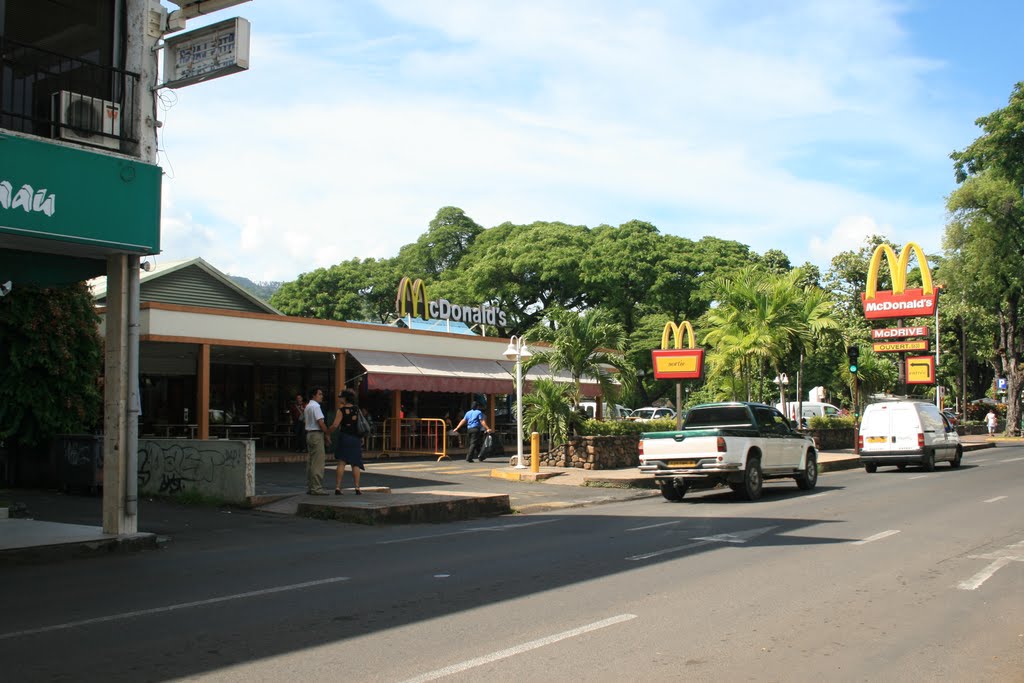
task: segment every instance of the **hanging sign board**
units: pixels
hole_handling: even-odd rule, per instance
[[[906,370],[907,384],[934,384],[935,380],[935,361],[934,356],[919,356],[906,358]]]
[[[243,71],[249,69],[250,24],[248,20],[237,17],[165,39],[164,71],[165,75],[164,87],[178,88]]]

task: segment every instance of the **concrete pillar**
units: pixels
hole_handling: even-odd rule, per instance
[[[198,439],[209,439],[210,382],[210,368],[211,348],[209,344],[202,344],[198,346],[197,363],[197,377],[196,388],[197,394],[196,398],[197,414],[196,419]]]
[[[339,404],[337,396],[342,390],[346,388],[346,371],[347,351],[339,351],[335,354],[335,365],[334,369],[335,385],[336,389],[334,399],[334,405],[337,410]]]
[[[131,278],[129,256],[122,254],[110,255],[107,260],[107,276],[108,280],[105,349],[103,472],[103,533],[123,535],[137,533],[137,516],[127,514],[128,477],[137,477],[137,473],[127,471],[130,459],[127,455],[129,440],[129,384],[138,378],[129,378],[129,307],[133,304],[130,295]]]

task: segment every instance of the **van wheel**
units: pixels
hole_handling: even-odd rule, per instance
[[[874,463],[866,463],[864,466],[866,473],[872,474],[877,472],[878,465]]]
[[[763,489],[763,476],[760,464],[760,458],[749,458],[744,473],[743,488],[742,493],[745,498],[750,501],[756,501],[761,497]]]
[[[661,493],[666,500],[672,502],[677,502],[682,501],[688,487],[685,483],[681,482],[677,484],[676,480],[672,479],[658,479],[658,485]]]
[[[922,466],[925,471],[931,472],[935,471],[935,467],[934,452],[929,451],[924,454],[921,462]]]
[[[955,457],[950,462],[950,468],[960,468],[963,454],[962,448],[958,447],[956,450]]]
[[[816,459],[816,454],[813,452],[808,452],[806,459],[806,466],[804,470],[795,477],[796,483],[800,490],[810,490],[815,488],[818,476],[818,471]]]

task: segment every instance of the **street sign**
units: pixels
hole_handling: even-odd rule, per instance
[[[1000,391],[1006,391],[1008,387],[1007,380],[1006,378],[997,378],[997,389]]]
[[[926,326],[914,326],[912,327],[904,327],[890,328],[872,329],[871,334],[872,340],[895,339],[913,337],[927,337],[930,329]]]
[[[935,380],[935,361],[934,356],[917,356],[906,358],[906,370],[907,384],[934,384]]]

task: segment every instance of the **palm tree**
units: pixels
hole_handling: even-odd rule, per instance
[[[840,328],[839,320],[834,314],[835,301],[833,296],[829,293],[816,286],[807,286],[802,289],[800,300],[800,307],[797,313],[802,332],[796,345],[799,350],[799,369],[796,389],[798,405],[802,402],[802,388],[801,383],[803,375],[805,355],[811,353],[818,342],[829,335],[837,333]],[[798,411],[798,425],[800,420]]]
[[[535,431],[548,435],[549,447],[564,444],[567,440],[574,413],[570,406],[573,389],[572,385],[557,382],[548,378],[540,378],[533,382],[532,391],[523,397],[523,420],[529,431]]]
[[[524,364],[524,371],[541,364],[547,364],[552,372],[566,371],[571,377],[574,390],[569,397],[575,410],[580,404],[582,378],[587,377],[595,379],[606,402],[614,403],[618,388],[608,367],[618,370],[619,383],[631,383],[635,377],[635,373],[624,354],[627,337],[621,325],[615,322],[608,311],[601,309],[592,309],[582,314],[564,309],[555,309],[548,314],[549,325],[541,325],[532,329],[525,335],[528,340],[546,342],[549,346],[536,348],[532,356]]]

